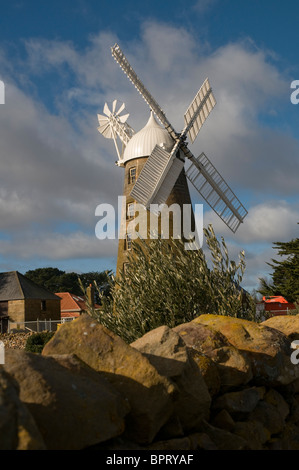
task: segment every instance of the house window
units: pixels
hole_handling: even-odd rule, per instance
[[[130,250],[132,246],[132,243],[131,234],[129,233],[126,234],[125,245],[125,250]]]
[[[128,203],[127,206],[127,219],[133,218],[135,214],[134,203]]]
[[[129,169],[129,184],[135,183],[136,179],[136,167],[133,167]]]
[[[46,301],[45,300],[41,300],[41,311],[46,311]]]

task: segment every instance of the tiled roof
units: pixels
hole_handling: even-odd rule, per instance
[[[85,310],[86,310],[86,303],[84,297],[79,296],[72,294],[68,292],[60,292],[55,294],[61,298],[61,312],[81,312]]]
[[[16,300],[29,299],[37,299],[46,300],[51,299],[60,300],[56,295],[45,288],[40,286],[24,276],[17,271],[8,272],[0,273],[0,301]]]

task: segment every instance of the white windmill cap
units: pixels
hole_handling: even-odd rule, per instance
[[[123,164],[130,160],[141,157],[146,157],[150,155],[156,145],[160,145],[168,151],[172,149],[174,142],[167,130],[160,125],[155,118],[153,112],[151,112],[150,118],[145,126],[131,138],[125,149],[123,159]]]

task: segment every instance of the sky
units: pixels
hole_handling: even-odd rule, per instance
[[[137,132],[145,125],[149,116],[149,109],[113,59],[110,48],[117,42],[128,58],[135,71],[166,113],[168,119],[178,131],[184,127],[183,116],[204,79],[209,76],[217,104],[190,149],[196,156],[204,151],[247,209],[249,214],[234,235],[191,187],[192,203],[204,204],[204,226],[212,223],[217,236],[225,239],[231,258],[237,260],[240,251],[245,250],[247,268],[242,285],[250,291],[258,288],[260,276],[268,278],[272,271],[267,264],[276,254],[272,243],[298,238],[299,206],[299,105],[291,103],[292,82],[299,79],[298,41],[299,4],[294,0],[183,0],[162,1],[68,0],[48,2],[13,0],[1,3],[0,26],[0,78],[5,86],[5,104],[0,104],[0,271],[17,270],[21,272],[49,266],[76,272],[116,270],[117,240],[99,240],[95,235],[96,218],[95,209],[99,204],[108,203],[117,208],[118,197],[122,194],[124,170],[114,165],[117,158],[112,140],[104,139],[98,131],[97,113],[102,114],[104,105],[116,99],[125,103],[129,115],[128,122]]]

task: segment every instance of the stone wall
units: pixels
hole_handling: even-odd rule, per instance
[[[8,314],[10,321],[17,322],[24,322],[25,314],[25,300],[15,300],[11,301],[8,301]]]
[[[45,300],[45,310],[42,310],[42,305],[40,299],[25,299],[19,300],[8,301],[8,311],[9,321],[17,323],[21,323],[25,321],[36,321],[37,319],[44,320],[60,320],[61,316],[60,307],[60,299],[49,299]]]
[[[83,315],[74,321],[61,326],[39,356],[22,350],[6,350],[4,366],[0,367],[0,415],[5,418],[0,421],[0,449],[25,449],[178,450],[299,450],[299,364],[291,360],[294,350],[291,343],[299,337],[299,317],[272,318],[261,324],[224,316],[202,315],[191,322],[172,329],[162,326],[150,332],[130,345],[87,315]]]
[[[36,321],[37,319],[44,320],[60,320],[61,316],[60,305],[60,299],[48,299],[44,301],[44,305],[45,309],[43,311],[40,299],[25,299],[25,321]]]

